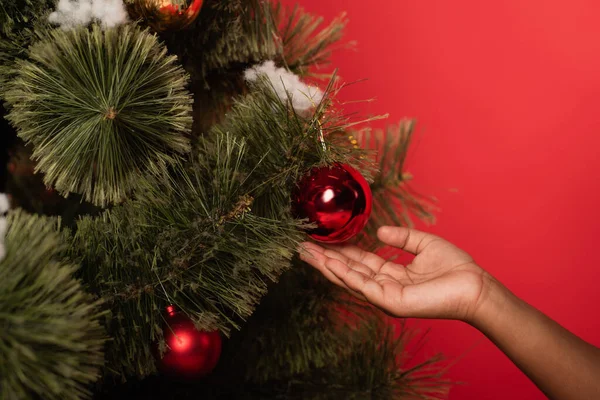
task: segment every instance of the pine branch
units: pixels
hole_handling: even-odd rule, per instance
[[[80,399],[89,395],[86,385],[96,380],[103,362],[102,349],[104,342],[104,333],[99,324],[102,314],[98,310],[99,303],[92,301],[92,297],[84,292],[79,282],[71,276],[78,267],[60,262],[59,256],[64,247],[57,232],[57,221],[53,219],[30,216],[18,210],[9,214],[9,226],[6,241],[7,255],[0,263],[0,358],[0,399],[19,399],[39,396],[48,399]]]
[[[275,23],[279,27],[277,39],[281,47],[282,62],[290,69],[301,75],[315,74],[314,69],[320,69],[329,63],[332,52],[344,47],[348,48],[355,46],[352,42],[340,44],[347,23],[346,14],[342,14],[322,29],[323,18],[314,16],[306,12],[301,8],[297,6],[291,9],[276,1],[272,6],[272,12]]]
[[[122,201],[136,186],[143,173],[163,173],[189,149],[187,134],[191,126],[191,98],[185,89],[187,79],[183,71],[175,63],[175,57],[166,55],[166,50],[151,34],[130,26],[103,31],[95,25],[92,29],[54,30],[47,39],[34,44],[29,52],[30,60],[18,62],[19,75],[5,95],[12,108],[7,118],[18,128],[18,135],[33,146],[33,158],[38,161],[37,170],[44,172],[45,184],[56,188],[62,194],[81,193],[85,199],[101,206]]]
[[[375,314],[353,325],[349,324],[340,334],[340,345],[338,349],[342,355],[336,365],[313,371],[308,376],[299,376],[290,382],[286,399],[302,399],[306,398],[317,399],[411,399],[432,400],[445,398],[451,383],[443,377],[445,370],[440,355],[417,365],[404,369],[410,358],[408,346],[413,338],[413,332],[403,329],[397,339],[393,328]],[[398,358],[399,353],[402,357]]]
[[[300,223],[288,216],[275,219],[258,216],[247,207],[251,198],[243,189],[249,173],[240,166],[248,157],[245,142],[230,135],[223,135],[211,143],[211,147],[187,171],[181,170],[175,176],[149,180],[136,199],[106,212],[101,218],[85,218],[80,221],[71,246],[70,257],[83,263],[82,276],[92,291],[102,296],[110,306],[114,316],[108,328],[114,339],[107,351],[107,363],[114,373],[121,375],[134,374],[142,376],[154,372],[154,362],[149,344],[162,338],[161,310],[168,304],[174,304],[195,320],[201,329],[211,330],[218,329],[227,334],[232,329],[239,329],[241,322],[250,316],[267,289],[267,282],[276,280],[289,264],[302,235]]]

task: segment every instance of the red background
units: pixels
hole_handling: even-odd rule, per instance
[[[333,61],[345,81],[369,80],[346,89],[341,95],[344,100],[376,98],[376,102],[358,108],[364,114],[390,113],[389,122],[396,122],[405,116],[415,117],[419,125],[407,168],[415,175],[414,188],[437,197],[441,208],[436,225],[425,228],[446,238],[470,252],[478,262],[520,296],[589,342],[600,345],[600,289],[600,254],[597,250],[600,236],[600,188],[598,184],[600,137],[600,5],[596,0],[549,1],[545,0],[508,0],[499,2],[431,0],[427,1],[297,0],[308,10],[329,19],[346,10],[351,21],[345,39],[358,41],[358,52],[337,52]],[[541,399],[545,397],[487,339],[466,324],[454,321],[421,321],[418,325],[433,328],[426,350],[429,355],[441,350],[451,358],[461,357],[449,374],[451,378],[465,383],[452,389],[449,399]]]

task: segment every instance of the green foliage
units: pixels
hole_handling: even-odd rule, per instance
[[[443,357],[438,355],[422,362],[412,362],[411,346],[417,345],[415,331],[402,326],[398,335],[393,326],[379,315],[371,313],[365,307],[362,318],[350,318],[350,322],[339,327],[335,331],[337,340],[313,344],[302,349],[308,351],[336,352],[336,356],[329,359],[325,366],[308,370],[302,373],[267,382],[249,383],[220,388],[219,394],[211,398],[311,400],[336,400],[340,399],[361,400],[365,399],[384,400],[438,400],[447,398],[451,382],[443,376],[446,370]],[[297,338],[288,337],[294,341],[301,341],[305,331],[297,332]],[[303,355],[294,353],[288,355],[294,360]],[[277,337],[272,337],[272,343],[281,339]]]
[[[276,280],[289,265],[297,244],[302,237],[298,222],[289,217],[276,220],[256,215],[249,209],[253,200],[242,189],[246,175],[238,168],[247,155],[244,141],[226,135],[215,141],[211,151],[198,156],[195,165],[170,182],[154,179],[149,182],[145,191],[141,191],[136,199],[106,212],[100,219],[85,218],[80,221],[71,246],[71,256],[83,262],[83,277],[93,291],[102,296],[111,307],[114,317],[107,328],[114,338],[108,349],[108,366],[113,373],[147,375],[155,370],[149,343],[162,338],[161,312],[167,304],[175,304],[198,323],[199,328],[210,330],[219,329],[226,333],[232,328],[240,328],[240,322],[250,316],[260,299],[267,291],[267,282]]]
[[[0,34],[2,38],[9,38],[22,29],[28,29],[32,28],[33,21],[44,15],[53,7],[55,0],[3,0],[0,6]]]
[[[0,3],[0,97],[3,97],[6,89],[6,84],[11,81],[17,71],[14,64],[17,60],[27,58],[27,49],[32,42],[36,40],[40,32],[46,29],[47,24],[45,20],[48,14],[55,4],[56,0],[2,0]]]
[[[223,124],[215,127],[208,137],[198,143],[191,161],[185,168],[178,165],[170,176],[152,177],[141,181],[135,198],[104,213],[101,218],[83,218],[78,224],[70,250],[70,256],[83,264],[82,275],[92,291],[103,297],[114,313],[108,329],[114,339],[108,351],[108,366],[116,373],[145,375],[154,371],[150,343],[161,338],[161,312],[166,305],[174,303],[204,329],[219,329],[225,333],[241,327],[240,322],[249,317],[268,290],[268,282],[276,281],[289,266],[298,244],[304,237],[301,222],[292,218],[290,211],[290,193],[299,177],[313,167],[334,160],[347,162],[348,156],[333,143],[327,143],[328,150],[324,151],[318,139],[319,129],[312,128],[315,117],[301,119],[265,82],[261,82],[247,95],[237,100]]]
[[[0,355],[0,399],[21,399],[36,395],[45,399],[78,399],[89,395],[86,385],[96,380],[103,362],[102,347],[104,342],[103,331],[99,323],[100,313],[97,305],[72,276],[77,267],[60,261],[59,254],[64,248],[57,232],[57,220],[27,215],[19,210],[9,214],[6,242],[7,255],[0,263]]]
[[[185,89],[187,78],[182,69],[175,63],[176,57],[166,55],[166,48],[160,44],[155,36],[130,26],[103,31],[96,26],[91,29],[55,30],[46,39],[35,44],[29,52],[30,60],[18,62],[19,75],[5,95],[12,108],[7,118],[18,128],[18,135],[33,146],[33,158],[38,161],[37,169],[45,173],[43,181],[65,195],[72,192],[82,194],[86,200],[102,206],[123,200],[137,185],[144,173],[163,173],[189,149],[187,134],[191,126],[191,97]]]
[[[289,390],[292,394],[288,398],[308,398],[317,400],[354,399],[410,399],[433,400],[446,398],[451,383],[444,376],[443,358],[439,355],[407,368],[411,355],[407,346],[413,341],[415,332],[403,327],[397,338],[393,326],[376,314],[347,325],[339,333],[341,344],[338,349],[341,354],[339,362],[321,369],[311,371],[311,373],[292,382]]]
[[[344,13],[337,17],[329,24],[323,27],[323,18],[315,16],[304,11],[301,7],[297,6],[292,9],[283,6],[278,2],[271,2],[271,14],[278,29],[277,39],[279,46],[278,62],[285,64],[291,70],[300,75],[310,75],[315,74],[314,70],[329,63],[332,51],[335,50],[335,45],[340,43],[342,38],[347,21]],[[346,43],[343,47],[351,47],[354,43]]]

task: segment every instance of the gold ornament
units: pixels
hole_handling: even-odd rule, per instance
[[[198,16],[203,4],[203,0],[134,0],[133,2],[129,2],[127,7],[130,15],[133,19],[141,18],[157,32],[163,32],[183,29],[189,26]]]

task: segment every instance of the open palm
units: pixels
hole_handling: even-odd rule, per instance
[[[438,318],[457,319],[468,321],[472,318],[485,293],[490,276],[474,262],[470,255],[442,238],[417,230],[400,227],[381,227],[378,232],[379,239],[386,244],[399,248],[416,256],[411,263],[405,266],[388,261],[373,253],[364,251],[355,246],[322,246],[312,243],[304,243],[301,253],[302,259],[319,270],[332,282],[348,290],[356,296],[373,304],[389,314],[400,317]]]

